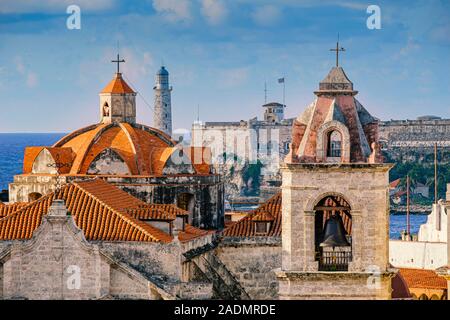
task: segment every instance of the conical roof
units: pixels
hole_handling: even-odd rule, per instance
[[[116,73],[115,76],[101,92],[102,93],[113,93],[118,94],[131,93],[135,93],[122,77],[122,73]]]

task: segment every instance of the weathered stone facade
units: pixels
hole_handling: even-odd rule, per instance
[[[163,291],[133,270],[116,261],[99,249],[99,247],[86,241],[81,230],[76,227],[71,216],[66,215],[67,211],[62,203],[56,202],[41,226],[30,241],[13,241],[2,250],[0,258],[2,284],[2,298],[7,299],[100,299],[106,297],[133,299],[153,299],[162,298]]]
[[[333,284],[347,290],[339,291],[339,297],[352,299],[359,295],[363,299],[387,299],[390,293],[390,278],[394,275],[389,268],[388,253],[389,223],[388,188],[388,172],[391,165],[377,164],[287,164],[282,168],[283,180],[282,192],[283,228],[282,236],[283,242],[283,251],[282,266],[278,274],[280,282],[280,298],[293,299],[318,297],[323,298],[333,297],[336,291]],[[348,272],[321,272],[316,260],[314,239],[315,207],[319,201],[329,195],[338,195],[343,197],[350,203],[352,220],[352,260],[348,267]],[[382,288],[371,290],[364,284],[373,274],[375,269],[380,276]],[[313,288],[299,290],[303,287],[313,286]],[[345,282],[346,277],[352,281]],[[301,280],[301,284],[295,283]]]
[[[378,144],[378,122],[354,97],[357,92],[341,67],[335,66],[319,85],[315,100],[294,122],[292,145],[290,152],[281,168],[282,174],[282,265],[276,272],[279,283],[279,299],[391,299],[391,279],[397,271],[390,268],[388,257],[389,251],[389,171],[392,165],[383,163]]]
[[[86,299],[207,299],[212,295],[212,283],[192,279],[188,282],[184,281],[183,266],[185,253],[213,241],[211,236],[193,242],[181,243],[177,240],[168,244],[158,243],[130,242],[86,241],[82,230],[76,226],[72,217],[68,214],[62,200],[56,200],[30,240],[1,241],[0,246],[0,299],[67,299],[71,300]]]
[[[215,253],[235,277],[243,287],[251,299],[278,299],[278,282],[274,270],[278,268],[281,264],[281,239],[276,237],[232,238],[228,237],[219,243]]]

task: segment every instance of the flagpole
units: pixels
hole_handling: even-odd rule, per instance
[[[283,106],[285,106],[285,77],[283,77]]]

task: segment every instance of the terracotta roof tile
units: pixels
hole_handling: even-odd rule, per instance
[[[135,93],[122,77],[121,73],[116,73],[115,76],[101,92],[102,93],[111,93],[118,94],[131,93]]]
[[[436,272],[432,270],[419,269],[405,268],[399,268],[399,271],[403,278],[406,282],[409,288],[442,289],[442,290],[447,289],[447,281],[442,277],[436,274]]]
[[[27,205],[29,203],[19,202],[11,204],[4,204],[0,202],[0,218],[2,218],[14,212]]]
[[[188,211],[182,209],[172,204],[144,204],[136,208],[131,208],[127,209],[127,212],[138,219],[145,220],[175,220],[177,216],[187,216],[189,215]]]
[[[260,211],[258,212],[252,216],[252,221],[260,221],[264,222],[269,221],[274,221],[274,218],[269,212],[265,211]]]
[[[135,204],[131,196],[127,197],[125,192],[101,180],[97,179],[92,181],[75,183],[65,186],[61,191],[61,198],[63,199],[77,226],[81,228],[88,240],[122,241],[171,242],[172,236],[135,218],[123,211],[123,205],[121,201],[131,205]],[[31,238],[34,231],[41,223],[43,215],[47,213],[54,198],[54,192],[25,206],[0,220],[0,240],[27,239]]]
[[[169,242],[174,238],[161,230],[141,220],[151,216],[164,220],[168,218],[173,219],[177,216],[186,216],[188,212],[179,208],[172,204],[147,204],[124,191],[99,179],[89,181],[75,182],[62,188],[60,196],[65,202],[67,209],[73,217],[76,224],[84,233],[87,240],[120,241]],[[54,192],[33,202],[10,205],[0,205],[0,213],[6,214],[0,220],[0,240],[28,239],[32,237],[33,232],[41,224],[42,216],[46,214],[54,198]],[[202,230],[186,224],[185,231],[179,233],[180,241],[185,242],[208,234],[212,231]]]
[[[248,215],[229,227],[224,230],[223,235],[225,237],[248,237],[259,236],[256,234],[255,221],[251,219],[255,217],[262,216],[269,214],[274,218],[272,222],[267,236],[276,237],[281,237],[281,219],[282,215],[281,204],[282,197],[281,192],[269,199],[269,200],[253,211],[249,212]]]
[[[192,226],[188,224],[185,224],[185,230],[180,232],[179,233],[178,237],[181,242],[186,242],[202,237],[206,235],[215,233],[215,231],[211,231],[199,229]]]

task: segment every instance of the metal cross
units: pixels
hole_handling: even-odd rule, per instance
[[[117,73],[120,73],[120,63],[124,63],[125,61],[124,59],[120,60],[119,54],[117,54],[117,60],[111,60],[111,62],[116,63],[117,63]]]
[[[60,169],[66,167],[70,168],[72,166],[72,162],[64,163],[59,161],[60,159],[59,154],[56,154],[55,161],[54,163],[48,164],[47,163],[47,167],[55,168],[56,170],[56,174],[55,193],[55,199],[59,199],[61,187],[61,183],[59,178],[60,176]]]
[[[345,51],[345,48],[341,47],[339,47],[339,39],[336,44],[336,48],[334,49],[330,49],[330,51],[335,51],[336,53],[336,67],[340,66],[339,65],[339,52],[341,51]]]

